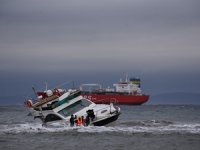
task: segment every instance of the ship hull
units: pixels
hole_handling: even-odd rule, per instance
[[[82,93],[84,94],[80,94],[84,97],[98,104],[103,103],[107,104],[112,102],[114,103],[128,105],[140,105],[148,101],[149,97],[149,95],[131,95],[119,94],[103,93],[99,94],[98,92],[98,94],[92,93]]]

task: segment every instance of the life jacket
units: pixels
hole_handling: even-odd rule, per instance
[[[30,108],[34,105],[33,104],[32,100],[27,100],[26,104],[28,108]]]
[[[85,126],[85,119],[83,118],[81,118],[83,126],[84,124]]]
[[[53,94],[59,97],[61,96],[61,93],[60,92],[56,87],[53,92]]]
[[[82,119],[80,116],[77,120],[77,125],[80,126],[83,124]]]

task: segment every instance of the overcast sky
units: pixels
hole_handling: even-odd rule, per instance
[[[115,82],[127,72],[130,76],[135,76],[140,77],[143,83],[143,90],[151,95],[168,92],[191,92],[200,93],[200,5],[200,0],[94,0],[0,0],[0,88],[2,100],[9,96],[18,97],[31,90],[31,86],[35,84],[43,86],[44,82],[46,81],[53,85],[57,83],[64,82],[68,80],[74,80],[78,83],[87,82],[101,82],[104,84],[109,84]]]

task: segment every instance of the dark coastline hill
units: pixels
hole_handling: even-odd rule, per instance
[[[148,104],[178,104],[176,105],[181,104],[186,104],[190,105],[191,104],[196,105],[200,105],[200,93],[195,93],[179,92],[175,92],[173,93],[165,93],[156,95],[152,95],[149,100]]]

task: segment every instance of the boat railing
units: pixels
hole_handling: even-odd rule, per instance
[[[52,95],[52,96],[42,99],[40,99],[34,102],[33,107],[38,107],[44,104],[52,101],[57,99],[58,98],[60,97],[56,95]]]
[[[96,83],[94,84],[81,84],[79,88],[81,91],[85,91],[90,92],[94,90],[94,89],[102,89],[102,88],[101,84]],[[96,87],[97,88],[95,88],[95,87]]]

